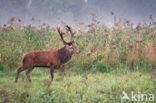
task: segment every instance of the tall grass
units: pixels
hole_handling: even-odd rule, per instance
[[[156,24],[153,19],[149,24],[145,23],[140,23],[135,27],[130,20],[124,19],[117,19],[113,13],[114,19],[114,26],[110,28],[105,25],[101,24],[98,20],[96,15],[92,14],[91,24],[86,24],[82,23],[77,26],[78,30],[75,36],[76,45],[80,48],[82,54],[75,55],[73,60],[69,64],[70,70],[75,71],[84,72],[82,71],[103,72],[109,72],[113,70],[127,69],[132,70],[150,70],[156,68]],[[32,25],[25,26],[21,26],[21,21],[16,18],[12,18],[9,23],[4,25],[0,27],[0,71],[14,71],[21,63],[21,58],[24,53],[35,50],[46,50],[54,48],[58,49],[63,46],[59,36],[55,28],[51,27],[47,24],[43,23],[42,25],[36,26],[30,26]]]

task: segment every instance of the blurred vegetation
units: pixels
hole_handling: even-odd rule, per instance
[[[150,18],[151,22],[147,23],[140,23],[134,27],[134,23],[126,19],[117,19],[113,12],[111,16],[114,16],[114,26],[110,28],[102,24],[97,20],[97,16],[93,12],[90,24],[81,23],[77,25],[77,32],[75,36],[75,41],[78,48],[80,48],[81,52],[79,55],[75,55],[73,59],[69,64],[67,68],[70,68],[71,71],[81,72],[85,71],[96,72],[109,72],[113,70],[120,70],[125,69],[138,71],[136,70],[143,70],[147,71],[156,68],[156,24],[151,16]],[[32,25],[22,26],[20,25],[22,21],[19,19],[14,17],[9,20],[8,24],[0,27],[0,71],[13,71],[18,68],[21,63],[22,58],[21,58],[24,53],[35,50],[41,50],[58,49],[64,46],[55,28],[48,25],[44,23],[38,26],[30,26]],[[35,18],[32,18],[32,21],[35,21]],[[68,39],[70,38],[65,38]]]

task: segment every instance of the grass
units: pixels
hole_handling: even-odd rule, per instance
[[[81,51],[80,55],[75,55],[75,57],[70,64],[69,68],[73,68],[73,71],[80,72],[87,71],[94,71],[107,72],[111,71],[110,69],[117,69],[127,68],[131,70],[135,70],[135,71],[143,69],[148,69],[145,71],[149,71],[156,68],[156,23],[152,19],[150,23],[143,23],[136,25],[138,26],[130,25],[134,23],[128,20],[122,19],[117,19],[116,17],[117,22],[114,22],[114,27],[109,28],[101,23],[100,25],[96,15],[92,15],[92,20],[90,24],[78,24],[77,29],[75,36],[75,44]],[[55,27],[51,27],[47,24],[43,25],[35,26],[28,25],[24,26],[14,18],[11,24],[7,24],[4,26],[0,26],[0,66],[0,71],[8,72],[14,71],[21,63],[21,58],[24,53],[36,50],[43,50],[58,49],[63,47],[62,42]],[[65,35],[65,40],[69,39],[69,35]],[[85,28],[81,28],[82,25]],[[129,24],[129,25],[126,23],[131,23]]]
[[[89,73],[77,75],[68,75],[63,78],[56,73],[55,72],[55,76],[54,80],[49,88],[47,88],[47,83],[49,79],[49,74],[47,74],[47,72],[37,69],[39,70],[34,70],[34,71],[31,77],[33,82],[29,83],[24,76],[25,75],[21,75],[21,77],[18,83],[14,83],[15,75],[9,75],[1,73],[0,86],[0,103],[54,103],[121,103],[122,90],[129,94],[133,91],[136,93],[149,93],[153,94],[156,93],[156,91],[153,82],[155,79],[151,79],[150,73],[132,72],[128,72],[124,74],[118,73],[117,74],[113,73]],[[153,103],[155,102],[151,102],[149,103]]]
[[[40,69],[35,69],[32,74],[32,78],[33,82],[31,83],[28,82],[24,75],[21,75],[20,81],[18,83],[14,83],[16,69],[21,65],[22,55],[27,52],[37,50],[48,50],[53,48],[57,49],[63,47],[62,43],[58,34],[55,27],[51,27],[47,24],[35,26],[27,25],[25,26],[21,25],[22,23],[18,21],[18,18],[14,18],[9,22],[3,26],[0,26],[0,103],[122,103],[137,103],[137,101],[121,101],[121,95],[124,90],[130,97],[131,91],[137,94],[142,93],[148,94],[148,93],[156,95],[156,52],[156,23],[154,19],[150,17],[149,23],[146,22],[140,23],[136,26],[132,25],[135,23],[127,19],[118,19],[113,12],[112,16],[114,16],[114,26],[110,28],[105,25],[100,23],[97,19],[96,14],[92,14],[92,20],[90,24],[81,23],[77,25],[77,31],[75,35],[75,44],[81,51],[81,53],[73,56],[73,58],[70,63],[68,63],[65,67],[67,74],[63,79],[59,74],[60,73],[55,73],[55,77],[52,84],[48,89],[47,85],[49,82],[49,74],[46,70]],[[69,35],[65,35],[65,39],[69,39]],[[144,103],[156,103],[154,102],[144,101]]]

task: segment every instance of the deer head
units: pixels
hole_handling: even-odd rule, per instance
[[[66,28],[67,32],[68,30],[71,36],[70,41],[68,42],[65,41],[63,37],[63,36],[65,33],[61,31],[59,27],[57,27],[57,30],[60,36],[62,41],[63,41],[64,45],[65,45],[64,48],[72,54],[79,54],[80,52],[80,50],[73,44],[75,44],[74,41],[74,36],[75,32],[72,31],[71,27],[67,25]]]

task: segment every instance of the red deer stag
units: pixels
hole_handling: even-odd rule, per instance
[[[29,81],[30,83],[31,81],[30,75],[32,71],[34,68],[35,67],[48,67],[50,69],[51,81],[53,80],[54,76],[54,69],[59,69],[62,63],[63,64],[64,64],[68,62],[71,58],[73,54],[77,54],[80,53],[80,50],[74,46],[74,42],[73,37],[75,33],[71,30],[71,27],[67,25],[66,28],[66,30],[70,32],[71,36],[71,38],[70,42],[66,42],[63,37],[63,36],[65,33],[61,31],[59,27],[57,27],[57,30],[64,44],[64,47],[59,49],[54,49],[46,51],[34,51],[26,53],[23,57],[23,63],[22,65],[17,71],[15,82],[19,81],[18,80],[19,73],[25,70],[27,70],[26,72],[27,78]]]

